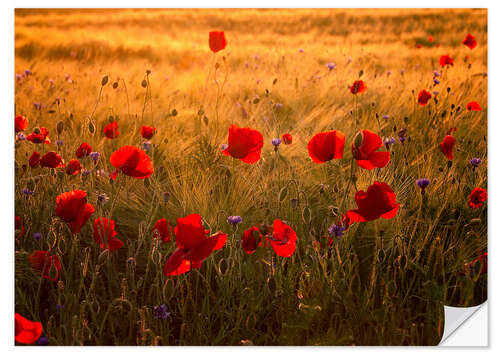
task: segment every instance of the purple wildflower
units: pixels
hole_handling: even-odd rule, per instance
[[[150,141],[146,141],[142,143],[142,146],[141,146],[144,151],[148,151],[151,150],[152,146],[152,143]]]
[[[433,81],[435,85],[441,84],[440,83],[440,81],[438,79],[434,78]]]
[[[21,132],[17,134],[17,139],[21,141],[27,140],[26,139],[26,135],[23,133]]]
[[[416,180],[416,184],[421,188],[422,195],[423,193],[424,195],[425,189],[430,183],[430,180],[426,178],[420,178]]]
[[[335,237],[340,237],[343,235],[346,228],[343,226],[339,226],[334,224],[330,226],[328,230],[330,236]]]
[[[480,158],[472,158],[469,162],[472,166],[472,171],[476,171],[474,170],[479,166],[482,161]]]
[[[389,150],[390,146],[395,143],[396,139],[393,137],[387,138],[389,137],[384,137],[383,140],[384,145],[385,145],[387,150]]]
[[[273,138],[271,141],[272,145],[276,147],[277,147],[281,144],[282,140],[279,138]]]
[[[109,201],[109,197],[104,193],[102,193],[98,195],[97,199],[97,203],[100,205],[107,203]]]
[[[242,222],[242,220],[241,216],[229,216],[227,219],[227,221],[228,223],[233,225],[233,227],[235,227]]]
[[[326,64],[326,66],[330,71],[335,69],[336,68],[336,64],[332,62],[330,62]]]
[[[171,313],[169,312],[167,312],[167,308],[165,304],[163,304],[159,306],[154,306],[154,317],[157,319],[165,319],[169,317]]]
[[[41,233],[37,232],[33,234],[33,238],[38,241],[39,240],[41,239]]]
[[[45,346],[49,344],[49,339],[47,337],[43,336],[42,336],[36,341],[37,345]]]
[[[221,146],[221,150],[226,150],[228,148],[228,144],[222,144]]]
[[[34,191],[27,189],[29,188],[24,188],[23,191],[24,194],[27,195],[34,195]]]
[[[91,152],[89,155],[91,159],[95,162],[98,161],[100,155],[99,152]]]

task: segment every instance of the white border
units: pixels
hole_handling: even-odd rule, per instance
[[[499,95],[498,87],[500,82],[498,66],[500,62],[498,50],[500,41],[498,19],[498,1],[442,1],[429,0],[413,1],[324,1],[310,0],[306,2],[294,0],[282,1],[257,0],[249,1],[221,1],[215,0],[208,2],[186,0],[182,2],[164,1],[98,1],[92,0],[72,2],[58,0],[39,3],[32,1],[2,1],[1,21],[4,50],[1,57],[4,70],[0,72],[3,92],[0,97],[2,102],[2,120],[0,120],[1,145],[0,166],[2,172],[0,188],[2,201],[0,218],[2,230],[2,256],[1,283],[5,293],[1,295],[2,317],[1,333],[2,347],[8,353],[23,353],[49,355],[70,353],[78,355],[91,352],[88,348],[13,348],[13,304],[14,296],[13,267],[14,263],[13,256],[13,186],[13,119],[14,37],[14,8],[19,7],[152,7],[246,7],[250,8],[263,7],[342,7],[346,8],[367,7],[413,7],[417,8],[434,7],[484,7],[488,7],[489,69],[489,105],[488,137],[494,139],[490,142],[488,155],[489,167],[488,203],[489,213],[489,276],[496,273],[496,242],[499,238],[498,220],[492,219],[492,212],[498,213],[500,173],[499,175],[500,146],[495,144],[499,133],[500,113],[498,109]],[[328,354],[342,352],[367,354],[380,353],[384,355],[421,354],[421,349],[425,349],[425,353],[440,353],[452,351],[454,355],[465,355],[469,357],[471,353],[491,353],[499,346],[490,338],[490,347],[486,349],[461,348],[444,351],[438,348],[387,348],[347,347],[325,348],[302,347],[296,348],[239,348],[237,353],[244,355],[285,353],[289,355],[300,355],[314,353]],[[234,348],[202,348],[186,347],[181,349],[149,348],[147,354],[159,354],[172,353],[213,355],[218,357],[235,353]],[[498,312],[490,303],[490,327],[498,318]],[[138,348],[120,348],[118,353],[133,354],[143,352]],[[498,287],[494,284],[489,284],[489,293],[490,301],[494,301]],[[107,347],[94,347],[91,353],[107,353]]]

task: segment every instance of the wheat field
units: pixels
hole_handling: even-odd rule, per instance
[[[15,213],[22,219],[23,233],[15,232],[15,311],[30,320],[40,321],[49,345],[437,345],[443,333],[443,305],[472,306],[485,301],[487,274],[467,267],[487,248],[487,206],[471,209],[467,199],[475,187],[487,188],[487,11],[483,9],[21,9],[15,10],[15,113],[30,120],[25,135],[42,126],[48,130],[51,144],[37,144],[15,137]],[[201,215],[206,229],[228,233],[226,245],[209,256],[199,268],[177,276],[164,276],[164,264],[176,248],[175,238],[164,244],[154,238],[153,227],[158,219],[165,218],[175,227],[177,219],[195,213]],[[351,224],[342,235],[328,239],[328,229],[348,210],[356,209],[355,194],[379,180],[390,185],[400,206],[395,217]],[[246,254],[241,247],[242,232],[278,220],[286,222],[297,234],[296,251],[289,257],[277,256],[269,246],[260,246],[254,254]],[[361,128],[373,131],[383,138],[395,137],[395,142],[387,145],[391,161],[382,169],[366,170],[357,166],[350,148]],[[230,125],[256,129],[264,136],[260,161],[251,165],[222,154],[221,145],[227,144]],[[109,157],[125,144],[146,149],[155,171],[147,180],[120,175],[113,181],[108,177],[114,170]],[[83,190],[96,210],[77,235],[56,215],[56,196],[75,189]],[[33,151],[58,153],[67,165],[83,141],[101,155],[97,163],[88,157],[81,158],[82,174],[69,176],[64,169],[32,168],[27,164]],[[315,134],[335,129],[346,135],[343,158],[317,165],[308,154],[308,143]],[[112,252],[96,244],[93,233],[94,218],[111,217],[124,247]],[[45,278],[30,265],[30,255],[38,249],[59,256],[62,268],[56,282]],[[209,34],[213,30],[225,31],[227,47],[216,54],[209,49]],[[453,160],[446,159],[439,145],[449,132],[456,140]],[[118,122],[119,136],[109,140],[102,132],[110,120]],[[270,140],[290,132],[294,142],[274,148]],[[144,124],[158,129],[146,145],[140,132]],[[363,80],[367,91],[353,95],[349,89],[355,80]],[[468,33],[475,35],[478,45],[472,50],[461,44]],[[432,92],[432,98],[425,107],[417,102],[420,90]],[[428,177],[430,183],[423,195],[415,180]],[[455,65],[440,67],[440,56],[451,55]],[[483,110],[468,111],[466,105],[476,100]],[[241,224],[229,224],[228,216],[242,216]],[[477,169],[470,165],[471,158],[482,159]],[[159,306],[167,312],[158,317]]]

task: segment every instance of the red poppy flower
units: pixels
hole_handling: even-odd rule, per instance
[[[103,130],[104,134],[107,138],[112,139],[116,138],[119,136],[118,125],[116,121],[113,121],[113,122],[106,125]]]
[[[52,151],[51,151],[46,153],[46,154],[42,156],[39,162],[41,167],[54,168],[64,167],[64,164],[62,159],[56,152]]]
[[[167,276],[179,275],[191,270],[200,268],[203,260],[207,258],[213,251],[221,249],[227,241],[227,234],[220,232],[208,236],[209,231],[205,230],[202,223],[200,214],[191,214],[183,218],[178,218],[175,230],[176,244],[178,248],[174,252],[168,259],[164,266],[164,274]]]
[[[257,247],[261,245],[262,235],[257,227],[254,226],[244,231],[242,235],[242,247],[246,254],[251,254],[255,252],[257,248]]]
[[[428,36],[428,41],[429,43],[433,43],[434,41],[434,40],[433,36]]]
[[[80,162],[76,159],[71,159],[67,166],[66,173],[69,175],[78,175],[81,171],[81,166]]]
[[[151,139],[156,132],[157,129],[153,127],[149,126],[144,126],[144,124],[141,128],[141,136],[146,139]]]
[[[315,134],[311,139],[308,144],[308,149],[309,155],[313,161],[319,164],[324,163],[333,159],[340,159],[343,157],[343,153],[345,141],[345,136],[342,132],[335,130]]]
[[[466,107],[468,111],[481,111],[482,109],[478,102],[474,101],[470,102],[469,102]]]
[[[248,128],[241,128],[235,125],[231,125],[229,129],[228,142],[228,147],[223,152],[224,155],[239,159],[246,163],[253,164],[259,161],[261,154],[261,150],[263,146],[263,136],[259,131]]]
[[[48,132],[46,128],[45,127],[41,127],[39,128],[35,128],[32,133],[27,136],[26,139],[36,144],[44,143],[45,144],[49,144],[51,143],[49,138],[48,137]]]
[[[469,271],[473,271],[474,268],[477,263],[479,263],[481,267],[480,275],[481,274],[486,274],[487,272],[487,252],[483,252],[478,258],[476,258],[466,265],[468,267]]]
[[[115,180],[119,171],[128,176],[140,179],[147,178],[151,176],[154,170],[150,157],[142,150],[132,146],[124,146],[111,154],[110,159],[111,164],[117,169],[111,176]]]
[[[453,150],[455,142],[455,138],[454,137],[450,135],[446,135],[440,145],[441,152],[450,160],[454,159],[453,158]]]
[[[117,250],[121,248],[124,243],[120,239],[116,238],[117,233],[115,230],[115,221],[104,217],[101,217],[94,220],[93,231],[94,239],[96,243],[100,245],[101,249],[107,249],[112,252]]]
[[[422,44],[418,43],[416,45],[417,50],[418,49],[419,49],[423,47]]]
[[[471,208],[478,208],[483,206],[484,202],[486,202],[487,198],[487,191],[484,189],[477,187],[478,188],[474,188],[469,197],[468,204]]]
[[[85,143],[82,143],[76,151],[76,154],[75,154],[77,158],[81,158],[88,155],[92,152],[92,148],[88,143],[84,142]]]
[[[455,127],[450,128],[447,132],[447,135],[451,135],[452,133],[457,131],[457,128]]]
[[[16,238],[18,239],[22,237],[24,233],[24,228],[22,218],[19,216],[15,215],[15,230]]]
[[[57,281],[59,277],[59,273],[62,268],[60,261],[57,255],[52,255],[47,251],[37,250],[30,255],[30,262],[33,269],[34,270],[42,273],[42,276],[48,280]]]
[[[75,190],[60,194],[56,198],[56,215],[63,221],[70,224],[72,233],[78,233],[81,228],[93,213],[94,213],[95,209],[92,204],[87,203],[86,200],[87,192],[80,190]]]
[[[292,135],[288,133],[286,133],[282,135],[282,137],[283,143],[287,145],[292,144],[292,139],[293,141]]]
[[[379,218],[390,219],[395,216],[399,208],[399,203],[396,203],[396,196],[393,190],[385,183],[376,181],[371,185],[369,186],[366,192],[361,190],[356,193],[355,199],[358,209],[354,210],[348,210],[347,215],[352,222],[365,222],[374,220]]]
[[[291,227],[280,220],[275,220],[273,224],[273,230],[272,237],[267,237],[267,239],[270,243],[274,251],[278,256],[285,257],[289,257],[295,252],[297,236],[295,231]]]
[[[224,31],[213,31],[209,32],[209,44],[211,51],[215,53],[222,50],[226,47],[227,43],[225,36]]]
[[[153,228],[153,232],[154,238],[156,238],[161,239],[163,243],[166,243],[171,241],[171,234],[172,228],[169,222],[164,218],[158,220],[157,221]]]
[[[470,48],[471,50],[477,46],[477,42],[474,36],[470,34],[467,34],[467,35],[463,41],[462,43],[466,46]]]
[[[370,170],[374,169],[375,167],[382,168],[386,166],[390,159],[390,153],[383,151],[376,151],[384,145],[380,137],[375,133],[369,130],[364,129],[359,133],[357,135],[355,141],[352,145],[352,152],[354,157],[357,161],[358,166]]]
[[[29,123],[29,122],[25,117],[21,115],[17,115],[16,117],[15,115],[15,132],[17,133],[23,131],[28,127]]]
[[[360,93],[364,92],[367,88],[367,87],[363,81],[361,80],[356,80],[352,85],[350,88],[351,93],[354,94]]]
[[[30,157],[29,160],[29,165],[31,168],[35,168],[39,165],[40,161],[40,155],[38,152],[34,151]]]
[[[19,314],[15,312],[15,338],[16,342],[24,344],[30,344],[34,343],[38,340],[42,333],[43,329],[42,324],[39,322],[30,321]]]
[[[441,66],[441,67],[445,67],[447,65],[453,66],[453,62],[454,62],[453,58],[452,58],[448,55],[442,55],[440,58],[439,62]]]
[[[421,90],[418,95],[418,102],[420,105],[425,106],[432,97],[431,93],[430,93],[425,90]]]

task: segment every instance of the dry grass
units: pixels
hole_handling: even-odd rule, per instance
[[[34,144],[16,143],[16,213],[25,219],[25,238],[16,242],[16,313],[41,322],[52,344],[188,344],[238,344],[247,339],[258,345],[291,344],[438,344],[443,328],[442,304],[474,305],[486,298],[484,276],[461,276],[462,266],[486,246],[486,209],[471,210],[466,200],[473,187],[486,187],[487,69],[486,10],[351,9],[347,10],[19,10],[15,12],[16,74],[28,68],[35,74],[15,82],[16,113],[29,117],[30,127],[47,126],[52,140],[63,139],[62,156],[68,162],[81,142],[86,141],[103,156],[97,168],[112,172],[107,157],[121,145],[141,145],[140,125],[153,123],[158,129],[151,154],[156,171],[149,181],[122,179],[113,186],[85,160],[83,165],[94,170],[88,179],[52,176],[48,171],[24,169]],[[396,136],[401,128],[407,128],[407,141],[391,146],[391,163],[381,171],[356,170],[357,189],[366,189],[375,179],[389,183],[402,206],[395,218],[355,225],[330,248],[313,248],[313,241],[322,241],[337,212],[355,208],[354,189],[348,185],[351,165],[350,142],[360,128],[374,130],[382,137]],[[153,244],[150,231],[157,218],[175,219],[191,213],[200,213],[212,230],[233,233],[226,216],[241,215],[244,223],[230,236],[231,246],[205,260],[202,269],[174,279],[162,276],[162,265],[174,248],[174,242],[158,247]],[[54,216],[55,196],[72,187],[84,189],[94,204],[98,193],[106,192],[112,199],[97,213],[113,217],[125,246],[101,265],[100,250],[93,241],[90,222],[75,240]],[[247,257],[236,247],[243,229],[278,218],[288,221],[300,237],[294,256],[272,260],[269,250]],[[255,166],[235,162],[219,153],[231,123],[255,128],[264,135],[262,159]],[[306,146],[313,134],[329,129],[341,130],[347,136],[344,158],[319,166],[310,160]],[[62,288],[32,273],[27,256],[32,250],[51,248],[63,259]],[[457,149],[451,168],[437,146],[450,128],[456,127]],[[208,48],[208,30],[224,29],[228,40],[228,47],[214,57]],[[358,99],[359,126],[354,119],[355,100],[347,88],[361,74],[369,89]],[[440,84],[434,87],[432,77],[442,53],[455,57],[455,66],[441,71]],[[109,115],[119,119],[120,137],[111,142],[101,134]],[[275,154],[270,140],[288,131],[295,141]],[[416,103],[416,94],[422,89],[440,92],[425,108]],[[152,318],[152,306],[166,303],[172,318],[163,321]],[[414,179],[422,177],[432,179],[424,202]],[[475,34],[480,46],[471,51],[460,43],[468,32]],[[483,112],[467,112],[464,105],[474,99],[482,105]],[[474,156],[484,161],[474,173],[468,162]],[[147,90],[140,85],[148,68],[152,72]],[[58,137],[55,128],[57,121],[64,121],[65,131]],[[137,260],[135,271],[126,267],[129,256]],[[111,78],[99,97],[102,76]],[[442,45],[438,48],[427,43],[429,34]],[[34,189],[36,195],[25,198],[23,187]],[[98,128],[94,135],[87,128],[92,120]],[[482,218],[480,226],[470,225],[471,218]],[[31,237],[41,231],[43,239],[38,243]],[[267,267],[275,261],[277,270],[272,274]],[[33,102],[43,103],[43,110],[35,110]],[[171,200],[164,204],[163,193],[168,192]],[[88,271],[80,265],[87,255]],[[336,63],[336,70],[326,68],[328,62]],[[56,310],[57,303],[66,305],[63,310]],[[297,208],[289,200],[299,198]]]

